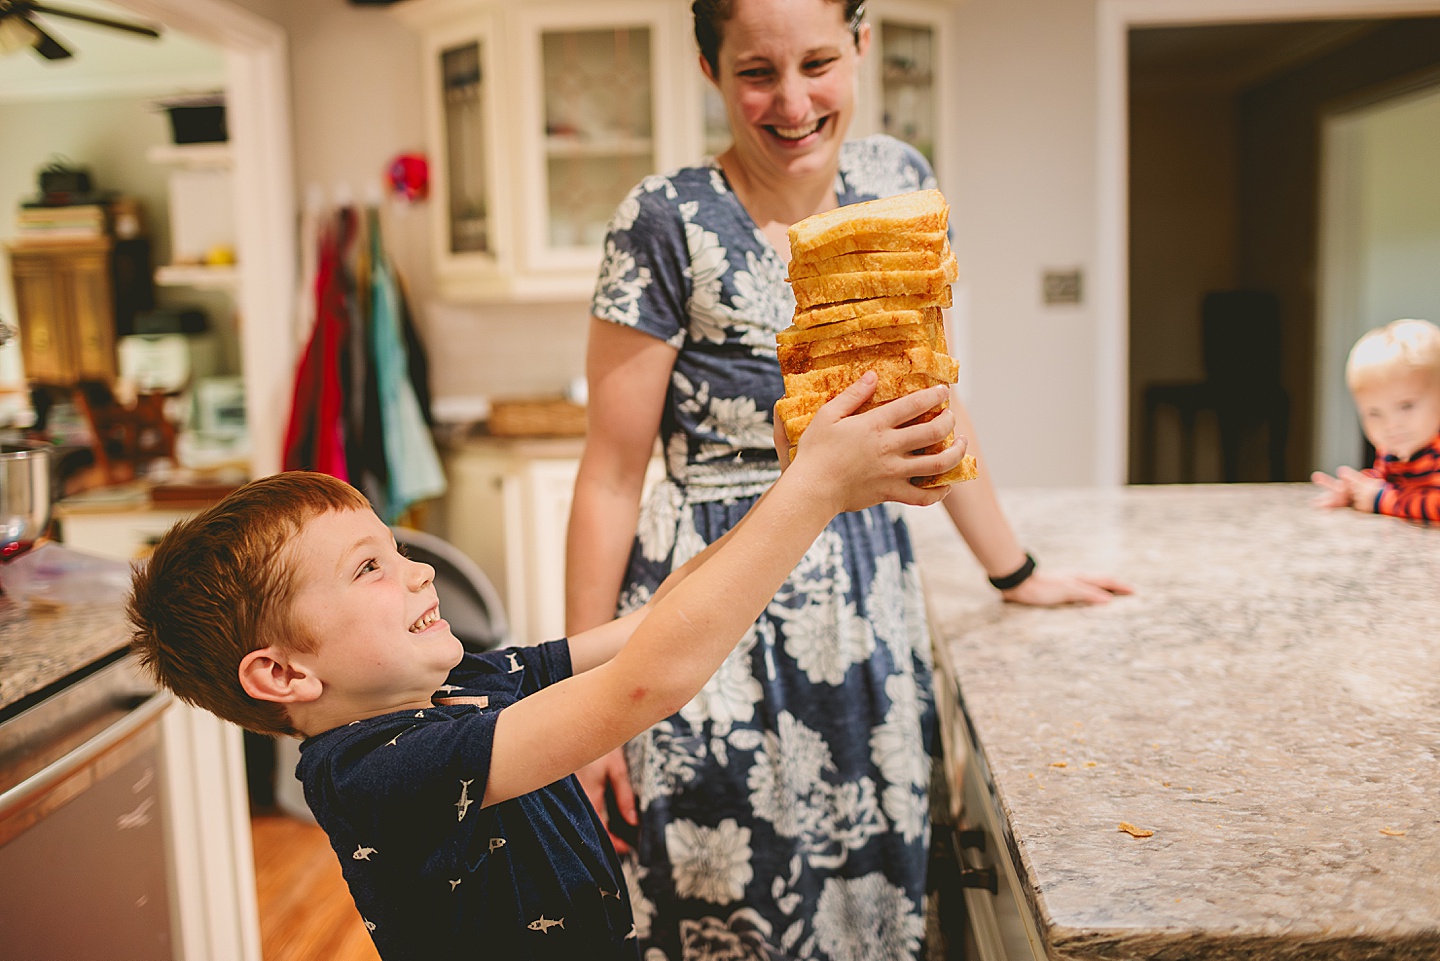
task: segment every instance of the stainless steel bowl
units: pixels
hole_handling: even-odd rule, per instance
[[[50,520],[52,504],[51,469],[51,445],[42,443],[4,442],[0,445],[0,560],[25,550],[44,533]]]

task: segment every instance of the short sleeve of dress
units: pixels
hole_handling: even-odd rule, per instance
[[[592,302],[592,314],[597,318],[635,328],[679,348],[683,344],[690,285],[684,223],[677,207],[676,186],[666,177],[647,177],[621,202],[611,220],[604,245],[604,253]]]

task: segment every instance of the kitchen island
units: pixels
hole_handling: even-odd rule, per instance
[[[950,772],[964,768],[967,826],[990,827],[992,860],[1025,914],[1001,955],[1058,959],[1440,959],[1440,532],[1385,517],[1313,510],[1309,485],[1217,485],[1010,492],[1001,498],[1022,542],[1044,567],[1110,573],[1135,585],[1138,593],[1104,606],[1041,610],[1002,603],[945,517],[918,511],[911,521],[932,619],[941,698],[959,707],[946,744]]]

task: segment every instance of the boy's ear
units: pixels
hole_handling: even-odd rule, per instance
[[[240,662],[238,673],[242,688],[251,698],[279,703],[306,703],[318,699],[323,687],[318,677],[291,659],[289,653],[273,647],[267,647],[250,652]]]

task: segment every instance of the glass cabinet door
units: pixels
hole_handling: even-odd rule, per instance
[[[935,70],[936,37],[934,29],[927,25],[900,22],[881,19],[879,25],[881,118],[881,131],[914,145],[934,166],[936,162],[934,150],[937,126]]]
[[[441,51],[439,55],[445,164],[448,230],[448,249],[451,254],[495,253],[494,236],[489,217],[486,129],[483,53],[481,41],[473,40]]]
[[[545,191],[547,218],[545,240],[550,249],[599,247],[616,204],[645,176],[655,172],[653,72],[651,62],[652,29],[644,25],[579,29],[546,29],[541,36],[544,125]]]

